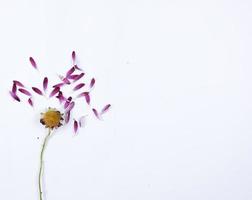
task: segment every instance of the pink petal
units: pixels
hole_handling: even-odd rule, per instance
[[[68,98],[65,103],[64,106],[65,109],[68,107],[72,99],[72,97],[68,97]]]
[[[16,80],[14,80],[13,83],[14,83],[18,86],[20,87],[24,87],[24,85],[20,82]]]
[[[33,107],[33,102],[31,98],[29,98],[28,101],[29,105]]]
[[[74,78],[73,77],[74,82],[75,82],[82,78],[85,74],[86,73],[82,73],[78,75]]]
[[[75,104],[75,102],[71,102],[66,109],[65,113],[66,112],[69,112],[74,108]]]
[[[32,90],[38,94],[41,95],[43,95],[42,91],[39,89],[35,87],[32,87]]]
[[[59,99],[60,103],[64,102],[65,100],[66,102],[66,98],[64,97],[62,92],[60,91],[59,90],[59,94],[55,97]]]
[[[14,93],[11,91],[9,92],[12,98],[17,101],[20,102],[20,98],[15,94],[17,93]]]
[[[90,92],[83,92],[79,94],[76,98],[84,97],[90,94],[88,93]]]
[[[80,70],[78,71],[83,71],[81,68],[76,65],[74,65],[75,69]]]
[[[59,83],[55,85],[54,84],[53,88],[60,87],[66,84],[64,83]]]
[[[86,85],[83,83],[81,83],[77,85],[73,88],[73,91],[79,90],[80,89]]]
[[[73,75],[68,76],[69,79],[74,80],[80,75],[75,74]]]
[[[112,104],[108,104],[102,109],[101,114],[107,113],[106,112],[110,109],[111,105]]]
[[[76,59],[76,55],[75,51],[72,51],[72,59],[75,64]]]
[[[62,81],[64,82],[62,83],[68,84],[72,83],[66,78],[65,77]]]
[[[37,65],[35,61],[31,56],[29,59],[32,66],[36,69],[37,69]]]
[[[32,96],[30,92],[25,89],[21,88],[17,89],[22,93],[28,96]]]
[[[17,85],[14,83],[13,82],[12,91],[14,93],[16,93],[17,89]]]
[[[57,94],[60,90],[60,89],[61,88],[57,87],[53,89],[49,96],[50,97],[52,97]]]
[[[100,119],[100,117],[96,109],[93,108],[92,110],[93,112],[97,118],[98,119]]]
[[[88,92],[85,96],[85,99],[88,105],[90,104],[90,96]]]
[[[48,78],[46,76],[43,81],[43,87],[44,91],[46,91],[48,86]]]
[[[66,77],[69,77],[71,75],[73,75],[71,74],[75,71],[75,67],[73,67],[69,69],[66,74]]]
[[[70,118],[70,112],[66,112],[65,115],[65,123],[67,124],[69,122]]]
[[[74,121],[74,132],[77,133],[78,127],[78,123],[75,119]]]
[[[93,77],[92,79],[89,86],[90,90],[94,85],[95,83],[95,79]]]
[[[79,118],[79,125],[80,127],[84,127],[86,123],[86,116],[83,116]]]

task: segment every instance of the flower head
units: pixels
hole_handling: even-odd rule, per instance
[[[50,100],[55,98],[58,102],[57,108],[48,108],[45,112],[41,113],[40,122],[47,128],[51,129],[55,129],[65,124],[72,122],[73,124],[73,129],[75,133],[77,132],[79,127],[83,127],[84,126],[87,115],[83,115],[78,118],[71,118],[72,113],[78,100],[85,101],[89,111],[92,112],[97,119],[101,119],[102,115],[110,109],[110,104],[105,105],[101,110],[102,111],[97,111],[97,109],[91,106],[91,99],[90,94],[96,82],[94,78],[93,78],[87,82],[83,80],[85,76],[85,74],[81,68],[76,64],[76,54],[73,50],[72,55],[72,60],[73,64],[67,72],[63,75],[59,75],[59,81],[55,84],[51,84],[50,83],[51,87],[49,87],[49,81],[48,77],[43,77],[42,88],[33,86],[29,88],[24,84],[17,80],[13,80],[12,88],[9,93],[14,100],[20,102],[25,98],[29,105],[33,107],[35,99],[35,95],[43,97]],[[31,64],[34,69],[38,70],[38,65],[34,58],[30,57],[29,60]],[[63,89],[66,87],[71,87],[70,95]]]

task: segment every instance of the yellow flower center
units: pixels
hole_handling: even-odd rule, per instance
[[[61,120],[63,120],[62,115],[58,110],[49,108],[45,113],[42,113],[42,118],[41,116],[40,122],[44,125],[45,125],[46,128],[50,128],[51,129],[60,127],[62,124],[61,125]]]

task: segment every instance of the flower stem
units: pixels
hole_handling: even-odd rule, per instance
[[[42,200],[42,188],[41,184],[42,180],[41,181],[42,176],[43,164],[43,156],[45,148],[46,145],[48,140],[51,133],[51,129],[49,129],[49,131],[44,140],[41,151],[40,156],[40,161],[39,176],[38,182],[39,186],[39,194],[40,200]]]

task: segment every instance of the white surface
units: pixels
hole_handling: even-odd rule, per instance
[[[64,73],[69,66],[71,50],[76,50],[80,62],[90,76],[95,76],[97,80],[94,97],[94,103],[98,108],[109,102],[113,105],[112,111],[106,115],[104,122],[100,122],[91,117],[88,121],[87,127],[81,131],[77,137],[73,137],[71,126],[63,128],[52,137],[47,147],[45,155],[45,164],[46,200],[140,200],[188,200],[252,200],[252,161],[251,157],[252,103],[252,62],[251,57],[252,39],[252,3],[248,0],[213,0],[197,1],[149,0],[121,1],[111,0],[105,1],[99,0],[79,1],[19,0],[1,1],[0,3],[0,23],[1,27],[0,50],[1,59],[0,100],[1,104],[0,123],[0,199],[11,200],[25,200],[38,199],[37,188],[38,157],[42,138],[46,133],[37,120],[39,113],[34,111],[26,104],[13,102],[7,93],[11,85],[11,80],[16,79],[30,84],[39,82],[38,75],[28,64],[28,57],[32,55],[37,61],[42,72],[52,78],[57,73]]]

